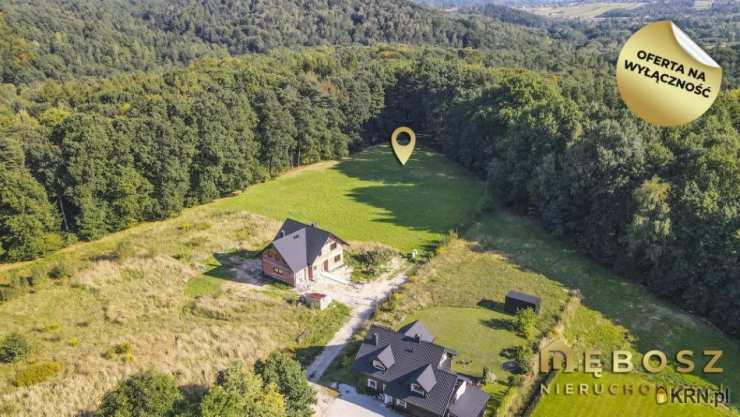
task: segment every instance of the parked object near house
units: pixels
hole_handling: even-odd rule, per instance
[[[535,313],[539,313],[540,309],[541,299],[535,296],[515,291],[509,291],[505,297],[505,311],[511,314],[516,314],[518,311],[529,308],[533,309]]]
[[[313,292],[301,295],[301,300],[304,304],[310,308],[314,308],[322,310],[326,309],[330,305],[332,301],[331,296],[322,293]]]
[[[269,246],[262,254],[261,259],[263,274],[299,288],[308,288],[311,282],[317,280],[321,272],[329,272],[344,265],[344,248],[348,243],[329,232],[319,228],[313,224],[309,225],[291,219],[287,219]]]
[[[484,413],[490,396],[484,392],[469,379],[451,371],[451,364],[456,353],[434,343],[432,333],[418,321],[404,327],[397,332],[374,324],[369,330],[368,337],[361,345],[353,364],[353,370],[362,374],[364,383],[367,388],[377,393],[385,404],[410,415],[421,417],[481,417]]]

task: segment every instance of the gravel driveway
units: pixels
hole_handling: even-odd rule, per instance
[[[323,417],[402,417],[390,409],[385,407],[382,402],[375,399],[369,396],[358,394],[354,388],[346,385],[339,385],[340,397],[332,401],[323,413]]]
[[[391,279],[380,279],[364,284],[343,284],[326,280],[317,283],[312,286],[312,291],[325,293],[330,295],[336,300],[348,306],[351,311],[349,321],[339,330],[321,353],[308,368],[306,372],[310,381],[318,381],[326,370],[348,342],[350,341],[352,336],[372,314],[376,307],[378,302],[387,297],[393,289],[397,288],[408,279],[404,271],[396,275]]]

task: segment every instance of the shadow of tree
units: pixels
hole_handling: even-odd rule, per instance
[[[219,263],[215,267],[205,272],[204,275],[211,277],[237,282],[244,282],[236,270],[244,262],[255,259],[261,254],[262,250],[247,250],[243,249],[241,250],[226,252],[218,252],[213,254],[213,258]],[[271,283],[271,280],[260,272],[254,272],[254,276],[260,279],[254,279],[249,281],[250,284],[259,285],[266,285]]]
[[[511,320],[492,318],[494,319],[482,320],[481,319],[481,323],[488,327],[492,329],[498,330],[502,330],[513,331],[513,326]]]
[[[351,159],[342,161],[330,169],[340,171],[345,176],[365,181],[382,184],[352,188],[346,195],[357,202],[381,209],[386,213],[371,221],[392,224],[412,230],[442,234],[454,229],[472,214],[481,195],[479,182],[473,175],[468,173],[443,157],[431,151],[417,148],[408,164],[404,167],[396,162],[389,146],[376,146],[356,155]]]

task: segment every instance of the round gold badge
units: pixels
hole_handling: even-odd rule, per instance
[[[671,127],[686,124],[698,118],[709,109],[719,94],[722,76],[721,67],[680,29],[670,21],[661,21],[648,24],[633,35],[625,44],[618,58],[616,74],[619,91],[628,108],[639,117],[653,124],[664,127]]]

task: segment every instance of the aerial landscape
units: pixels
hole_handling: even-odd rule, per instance
[[[553,0],[4,0],[0,10],[0,416],[17,417],[714,417],[740,416],[740,75],[740,4],[732,0],[629,1]],[[641,26],[670,19],[723,69],[720,95],[700,118],[676,127],[657,127],[626,106],[615,78],[619,50]],[[396,141],[398,129],[411,134]]]

